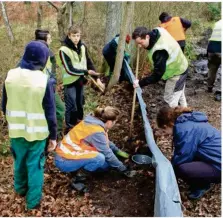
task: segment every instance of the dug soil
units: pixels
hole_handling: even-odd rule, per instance
[[[53,163],[53,157],[50,155],[47,160],[45,174],[45,180],[42,204],[38,210],[26,211],[24,198],[17,196],[13,191],[13,161],[11,157],[1,157],[0,172],[1,170],[0,185],[0,215],[3,216],[153,216],[154,212],[155,176],[155,172],[153,166],[138,166],[129,160],[124,161],[137,171],[137,176],[131,179],[125,178],[117,172],[113,171],[101,174],[90,175],[87,183],[90,192],[83,194],[79,193],[70,187],[70,183],[72,175],[59,172],[55,167]],[[132,103],[133,90],[131,86],[124,82],[124,83],[117,85],[108,93],[100,96],[96,91],[95,93],[100,99],[100,106],[110,105],[118,107],[121,112],[121,116],[115,127],[109,133],[109,138],[121,148],[131,154],[138,153],[150,153],[145,141],[142,121],[138,105],[136,105],[133,133],[131,140],[129,140],[129,127]],[[221,129],[221,112],[220,103],[215,101],[213,94],[206,93],[206,79],[201,75],[191,73],[187,81],[186,90],[186,95],[189,106],[196,110],[204,112],[208,115],[210,123],[215,127]],[[183,204],[185,208],[184,213],[185,216],[221,216],[221,192],[220,185],[216,185],[211,191],[198,201],[192,201],[187,198],[188,188],[184,182],[179,181],[179,187]],[[149,118],[154,127],[156,113],[163,104],[163,100],[164,83],[160,82],[157,84],[148,86],[143,89],[143,97],[147,105],[148,118]],[[171,138],[161,136],[156,138],[157,144],[165,156],[170,159],[172,153]]]

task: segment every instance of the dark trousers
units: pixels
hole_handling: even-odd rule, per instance
[[[104,54],[103,54],[105,59],[109,66],[110,70],[109,75],[109,79],[110,79],[113,73],[115,64],[115,60],[116,56],[110,57],[112,56],[107,56]],[[124,65],[122,64],[121,72],[120,73],[119,82],[126,81],[130,82],[130,81],[127,75],[129,74],[125,71],[128,69],[124,68]],[[127,60],[128,63],[130,61],[126,59],[128,58],[124,58]]]
[[[69,85],[64,86],[64,91],[65,111],[65,120],[66,126],[65,133],[66,133],[77,124],[78,121],[83,119],[83,110],[84,100],[83,87],[83,83],[80,81],[76,81],[76,82]]]
[[[219,66],[220,68],[221,62],[221,53],[208,53],[208,69],[209,67],[208,76],[208,86],[209,88],[213,88],[216,78],[216,76]]]
[[[221,181],[221,171],[218,170],[210,164],[204,162],[198,161],[193,161],[195,162],[186,163],[175,167],[175,172],[177,177],[181,178],[191,186],[191,187],[200,188],[204,187],[210,184],[211,183],[220,183]]]

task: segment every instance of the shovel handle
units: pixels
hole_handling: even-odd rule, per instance
[[[136,94],[136,89],[134,89],[133,100],[132,107],[131,118],[130,125],[129,138],[133,137],[132,136],[133,122],[135,110]],[[139,45],[137,48],[137,57],[136,72],[136,80],[138,77],[139,61]]]

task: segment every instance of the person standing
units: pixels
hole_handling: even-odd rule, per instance
[[[49,56],[49,50],[47,46],[41,42],[37,41],[31,41],[27,45],[19,67],[10,70],[7,74],[3,89],[2,108],[7,120],[11,147],[10,146],[14,159],[14,188],[16,193],[22,196],[26,196],[26,201],[27,209],[33,209],[39,207],[42,195],[42,191],[44,180],[45,148],[46,144],[46,140],[49,136],[49,144],[48,151],[52,151],[56,146],[56,131],[57,127],[55,113],[54,90],[52,81],[48,80],[48,76],[41,71],[45,68],[45,66]]]
[[[79,27],[72,25],[68,30],[68,34],[64,42],[64,44],[59,50],[59,54],[61,62],[62,70],[62,74],[64,89],[65,113],[65,119],[66,125],[65,134],[79,122],[83,117],[84,93],[83,86],[86,80],[84,76],[89,74],[94,76],[98,76],[100,74],[95,72],[94,66],[88,54],[86,45],[81,41],[81,31]]]
[[[185,39],[186,39],[185,34],[186,30],[191,27],[191,23],[190,21],[177,16],[175,17],[170,16],[168,13],[164,12],[162,12],[159,17],[159,19],[161,22],[162,23],[158,26],[165,28],[179,44],[183,52],[184,52],[185,46],[186,46]]]
[[[65,113],[65,107],[64,103],[61,99],[57,91],[55,89],[55,101],[56,107],[57,127],[57,138],[58,140],[62,139],[63,135],[63,124]],[[47,61],[47,63],[43,71],[45,73],[50,76],[48,77],[53,80],[56,85],[57,78],[56,77],[56,59],[54,54],[51,50],[50,47],[49,49],[49,57]],[[38,29],[35,32],[35,40],[43,41],[49,47],[52,42],[52,38],[51,35],[48,30],[44,30]]]
[[[216,78],[217,72],[221,64],[221,38],[222,24],[222,20],[219,20],[219,21],[215,23],[211,37],[209,40],[207,51],[208,55],[208,69],[209,67],[208,76],[208,89],[207,91],[211,93],[213,90],[214,85]],[[221,101],[221,90],[217,90],[215,94],[215,98],[216,100]]]

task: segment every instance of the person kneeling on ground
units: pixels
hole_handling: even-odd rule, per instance
[[[113,127],[116,121],[119,114],[120,113],[118,109],[108,106],[103,109],[101,108],[97,108],[94,113],[94,115],[87,115],[84,120],[79,123],[69,131],[67,135],[63,139],[56,149],[55,162],[56,167],[60,169],[63,172],[72,172],[77,171],[81,169],[91,172],[98,170],[106,170],[111,167],[116,169],[128,177],[133,177],[134,171],[127,170],[127,167],[115,156],[118,155],[128,159],[129,155],[121,150],[115,146],[115,144],[109,141],[107,131]],[[84,191],[85,187],[81,182],[83,181],[83,176],[76,175],[73,180],[72,186],[80,191]]]
[[[173,139],[174,153],[172,159],[172,163],[177,177],[181,178],[189,184],[190,188],[190,193],[188,197],[191,199],[200,199],[211,187],[211,183],[221,183],[221,132],[208,123],[208,118],[203,112],[193,111],[190,108],[182,107],[171,108],[167,107],[162,107],[157,114],[157,121],[158,127],[164,129],[165,132],[173,135]]]

